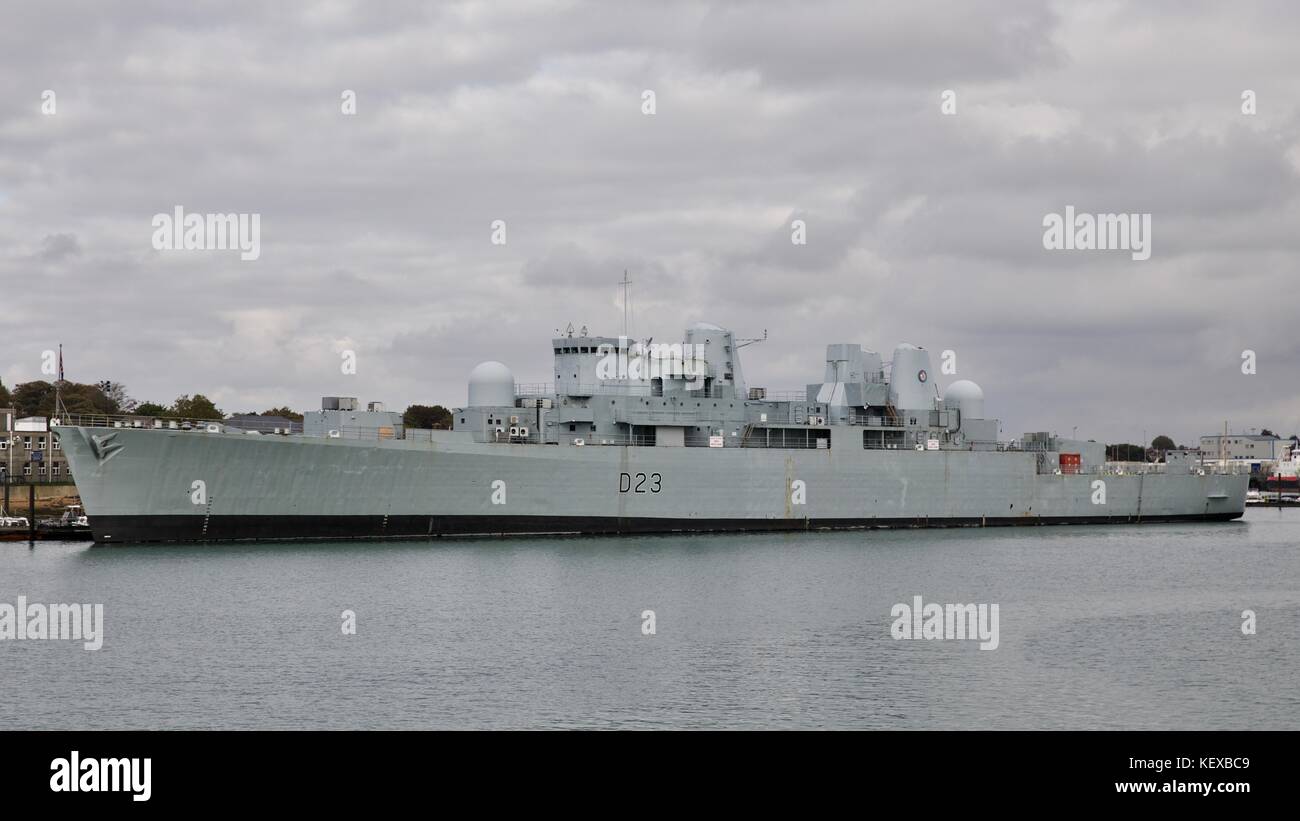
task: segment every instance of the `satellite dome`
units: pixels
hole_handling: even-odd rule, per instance
[[[944,402],[946,407],[950,409],[956,408],[960,411],[963,419],[984,419],[984,394],[981,388],[971,380],[958,380],[949,385],[944,393]]]
[[[478,364],[470,373],[468,384],[468,407],[514,406],[515,402],[515,383],[513,374],[507,366],[497,361],[489,361]]]

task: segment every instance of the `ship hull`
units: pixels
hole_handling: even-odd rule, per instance
[[[442,536],[529,534],[598,534],[1125,523],[1230,520],[1242,516],[1248,476],[1186,472],[1121,475],[1039,474],[1034,454],[1020,452],[875,450],[842,446],[823,450],[479,444],[464,438],[378,441],[65,426],[56,428],[98,543],[250,540],[432,538]],[[1100,501],[1095,482],[1105,482]]]
[[[887,529],[1194,522],[1222,522],[1240,518],[1240,513],[1191,513],[1150,516],[978,517],[765,520],[751,519],[696,519],[526,516],[464,517],[414,516],[333,516],[323,517],[222,515],[209,518],[206,528],[192,517],[102,516],[100,542],[168,542],[372,539],[422,539],[455,536],[590,535]]]

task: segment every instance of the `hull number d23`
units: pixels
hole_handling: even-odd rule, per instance
[[[662,477],[659,473],[646,474],[642,473],[631,474],[624,472],[620,474],[619,493],[659,493],[661,489]]]

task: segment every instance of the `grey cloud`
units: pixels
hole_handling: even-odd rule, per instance
[[[64,233],[46,235],[42,242],[42,248],[39,254],[40,259],[46,262],[56,262],[68,256],[77,256],[81,254],[82,250],[75,235]]]
[[[522,382],[548,378],[550,334],[571,322],[603,334],[622,329],[617,279],[631,272],[636,332],[665,339],[703,318],[770,341],[745,349],[748,378],[778,390],[817,378],[826,342],[857,341],[886,353],[900,339],[960,353],[961,375],[981,381],[1008,431],[1075,426],[1097,438],[1134,439],[1157,425],[1184,442],[1223,423],[1300,429],[1294,334],[1300,135],[1299,13],[1286,4],[1119,3],[1102,7],[1038,3],[582,4],[547,10],[534,4],[311,3],[282,8],[253,3],[18,4],[0,31],[0,283],[57,275],[59,297],[0,314],[0,335],[15,342],[0,369],[7,383],[38,377],[39,352],[63,340],[71,378],[117,378],[145,399],[203,390],[228,408],[313,404],[325,393],[355,394],[392,403],[464,401],[464,375],[481,359],[505,360]],[[1152,211],[1156,234],[1152,260],[1136,264],[1122,254],[1044,252],[1041,218],[1070,204],[1089,211]],[[150,217],[179,204],[198,212],[250,211],[262,215],[262,259],[246,264],[230,253],[165,253],[150,248]],[[1235,366],[1244,347],[1259,351],[1260,374],[1246,378]],[[1260,114],[1244,118],[1237,94],[1247,86],[1260,92]],[[340,375],[337,349],[355,346],[359,373]],[[789,221],[807,219],[809,245],[791,246]],[[941,115],[938,93],[957,89],[958,116]],[[508,221],[508,245],[488,242],[492,219]],[[341,89],[358,92],[358,115],[339,113]],[[57,90],[58,114],[40,115],[40,92]],[[656,90],[658,114],[640,114],[640,93]]]
[[[1006,78],[1056,62],[1062,57],[1050,38],[1056,21],[1053,11],[1039,3],[965,3],[915,2],[904,4],[873,2],[848,4],[817,2],[791,6],[756,3],[719,4],[713,7],[701,26],[700,54],[707,63],[722,68],[757,70],[765,81],[799,87],[828,82],[868,85],[941,85]]]

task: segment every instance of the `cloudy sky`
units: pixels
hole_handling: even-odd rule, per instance
[[[614,335],[622,328],[619,277],[633,279],[633,334],[675,340],[688,322],[708,320],[769,341],[745,349],[748,383],[786,390],[820,379],[826,342],[856,342],[887,353],[900,341],[956,352],[958,376],[979,381],[1007,436],[1044,428],[1120,442],[1167,433],[1184,442],[1222,427],[1300,430],[1300,10],[1291,3],[535,3],[220,3],[10,3],[0,30],[0,276],[8,307],[0,313],[0,378],[7,385],[40,377],[41,351],[64,344],[69,379],[123,381],[134,398],[168,402],[183,393],[205,392],[227,411],[317,407],[321,395],[461,405],[467,371],[485,358],[507,362],[521,383],[548,380],[551,335],[568,324]],[[1085,213],[1151,213],[1152,258],[1140,262],[1124,251],[1045,251],[1043,217],[1070,205]],[[237,251],[155,251],[151,219],[180,205],[187,211],[260,214],[261,258],[242,262]],[[791,244],[791,222],[806,221],[807,245]],[[357,374],[340,373],[344,350],[356,351]],[[493,220],[506,221],[506,245],[491,243]],[[1240,372],[1245,349],[1256,351],[1257,374]],[[356,114],[342,113],[343,90],[356,92]],[[955,92],[956,114],[940,110],[947,89]],[[1242,113],[1246,89],[1255,92],[1256,114]],[[643,91],[654,91],[655,113],[643,114]]]

